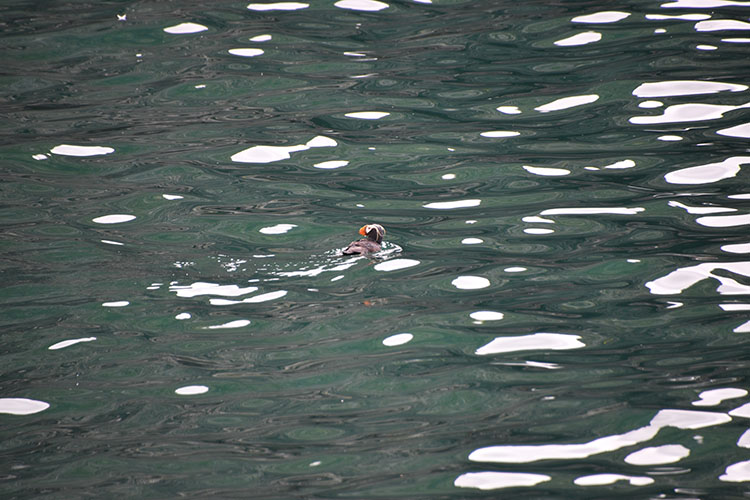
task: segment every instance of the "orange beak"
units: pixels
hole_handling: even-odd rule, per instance
[[[365,230],[367,226],[364,226],[360,228],[359,233],[360,235],[365,236],[366,236],[366,232]]]

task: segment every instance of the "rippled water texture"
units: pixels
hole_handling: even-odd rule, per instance
[[[315,0],[310,2],[6,2],[0,6],[3,120],[0,125],[2,287],[0,409],[0,491],[2,498],[740,498],[750,488],[750,260],[750,190],[747,183],[750,166],[750,1],[679,0],[612,2]],[[340,255],[362,226],[377,222],[387,229],[383,251],[369,257]]]

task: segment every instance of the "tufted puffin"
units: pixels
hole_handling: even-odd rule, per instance
[[[365,254],[377,252],[381,250],[381,244],[386,231],[380,224],[368,224],[359,229],[359,234],[367,237],[350,243],[348,247],[342,251],[346,255],[359,254]]]

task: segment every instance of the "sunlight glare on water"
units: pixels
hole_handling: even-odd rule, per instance
[[[750,2],[743,0],[661,0],[624,4],[598,3],[318,0],[309,2],[192,3],[15,3],[4,6],[2,159],[3,382],[0,397],[3,498],[488,498],[741,498],[750,480],[750,242],[750,70],[747,61]],[[383,240],[369,255],[342,254],[374,222],[386,228]]]

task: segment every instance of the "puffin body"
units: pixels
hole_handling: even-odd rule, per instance
[[[386,231],[380,224],[368,224],[359,229],[359,234],[367,237],[350,243],[347,248],[343,250],[343,255],[364,254],[374,253],[381,250],[381,244]]]

